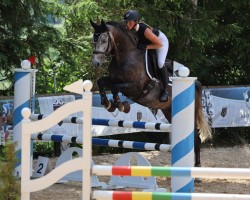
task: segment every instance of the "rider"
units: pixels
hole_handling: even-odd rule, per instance
[[[157,29],[153,29],[149,26],[143,23],[140,23],[140,19],[141,17],[138,11],[136,10],[128,10],[124,15],[124,21],[126,22],[126,26],[128,30],[135,30],[137,34],[139,39],[138,41],[137,48],[142,49],[140,50],[152,49],[156,49],[156,50],[158,57],[158,65],[160,72],[160,78],[162,82],[163,86],[163,90],[159,99],[162,102],[167,101],[169,95],[167,91],[168,81],[169,81],[168,76],[167,67],[164,67],[166,57],[168,52],[169,44],[168,40],[164,33]]]

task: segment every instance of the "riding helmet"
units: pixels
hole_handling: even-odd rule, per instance
[[[136,10],[128,10],[124,15],[124,21],[130,21],[134,20],[139,21],[141,17],[138,11]]]

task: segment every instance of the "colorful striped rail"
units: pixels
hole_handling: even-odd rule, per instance
[[[132,121],[127,121],[111,119],[101,119],[93,118],[92,121],[92,125],[98,125],[115,127],[134,128],[142,129],[155,130],[169,132],[171,131],[171,124],[159,123],[146,122]],[[58,124],[65,123],[69,123],[82,124],[83,122],[83,118],[79,117],[67,117]],[[30,118],[31,120],[35,120],[34,121],[43,119],[47,117],[47,115],[37,114],[32,114]]]
[[[231,200],[229,199],[238,200],[248,200],[250,199],[250,195],[229,194],[221,194],[201,193],[170,193],[150,192],[137,192],[117,191],[105,191],[95,190],[97,191],[93,191],[92,195],[93,199],[98,200]]]
[[[93,145],[97,145],[113,147],[127,148],[132,149],[151,150],[161,151],[166,152],[170,150],[171,149],[171,145],[163,144],[152,143],[138,142],[132,141],[114,140],[108,139],[92,138],[92,143]],[[77,144],[82,144],[82,137],[78,137],[62,135],[58,135],[44,134],[41,133],[37,134],[33,134],[31,137],[32,140],[50,141],[59,142],[65,142]]]
[[[206,167],[202,168],[192,167],[170,167],[148,166],[110,166],[94,165],[92,169],[93,175],[104,176],[152,176],[175,177],[191,177],[195,178],[224,179],[250,179],[250,169],[242,168],[210,168]]]

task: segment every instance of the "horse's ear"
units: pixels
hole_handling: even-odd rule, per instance
[[[101,23],[101,25],[105,26],[106,24],[102,18]]]
[[[102,18],[101,22],[101,26],[105,29],[104,30],[108,31],[107,25],[106,24]]]
[[[106,27],[106,24],[102,18],[101,23],[102,27]]]
[[[90,18],[90,22],[93,28],[95,29],[97,25],[96,26],[96,22],[95,24]]]

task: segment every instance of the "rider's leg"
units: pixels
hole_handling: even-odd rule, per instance
[[[166,58],[168,52],[169,44],[167,37],[160,31],[159,36],[158,36],[161,41],[163,45],[161,48],[157,49],[158,60],[158,64],[160,71],[160,78],[163,85],[163,89],[160,96],[159,100],[162,102],[167,101],[169,95],[167,89],[169,79],[168,76],[167,66],[164,66]]]
[[[168,100],[168,96],[169,96],[167,89],[168,83],[169,81],[167,67],[165,66],[161,68],[160,69],[160,77],[163,85],[163,89],[160,96],[160,102],[164,102]]]

